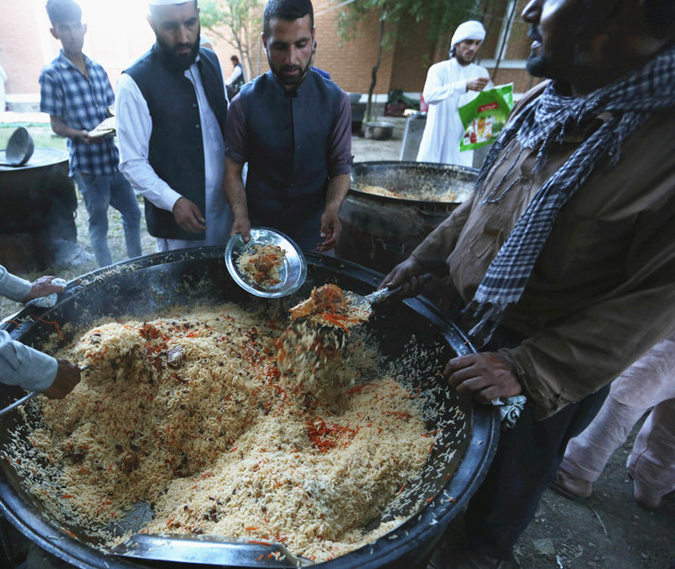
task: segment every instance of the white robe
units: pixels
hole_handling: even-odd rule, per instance
[[[466,66],[462,66],[453,58],[430,66],[422,95],[429,106],[426,124],[416,161],[451,164],[457,164],[471,167],[473,163],[473,151],[460,151],[459,146],[464,130],[458,111],[459,107],[468,103],[478,95],[478,91],[467,91],[467,81],[479,77],[489,78],[488,70],[473,63]]]

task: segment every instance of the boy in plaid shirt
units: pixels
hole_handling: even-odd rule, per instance
[[[47,10],[52,26],[50,33],[63,44],[59,57],[43,69],[39,79],[41,87],[41,111],[50,114],[52,130],[57,134],[68,138],[70,157],[70,173],[75,179],[85,202],[89,218],[89,234],[93,251],[100,266],[110,265],[112,260],[107,240],[108,224],[107,211],[110,204],[121,213],[128,257],[142,256],[140,233],[141,212],[132,187],[118,169],[119,155],[112,136],[99,138],[91,137],[88,133],[109,116],[108,107],[114,103],[114,94],[106,73],[102,67],[83,54],[82,50],[86,26],[81,23],[81,8],[72,0],[48,0]]]

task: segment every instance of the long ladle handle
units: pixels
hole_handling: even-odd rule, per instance
[[[392,288],[387,287],[370,294],[365,297],[371,305],[382,301],[396,294],[402,290],[405,285],[405,283]],[[432,280],[433,276],[431,273],[424,273],[419,277],[423,286],[428,284]]]

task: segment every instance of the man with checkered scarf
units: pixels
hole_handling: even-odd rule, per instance
[[[421,272],[449,275],[466,306],[458,320],[480,352],[450,360],[444,372],[451,386],[481,402],[523,395],[528,399],[513,429],[502,430],[496,456],[481,487],[469,503],[464,522],[465,550],[455,553],[442,546],[432,559],[435,567],[490,568],[511,566],[513,545],[533,517],[541,495],[554,476],[568,440],[584,428],[601,405],[612,379],[675,329],[675,7],[672,0],[530,0],[523,12],[533,43],[527,69],[535,76],[551,78],[527,93],[515,108],[508,124],[492,148],[475,186],[474,194],[383,280],[382,286],[405,283],[408,295],[418,291]]]

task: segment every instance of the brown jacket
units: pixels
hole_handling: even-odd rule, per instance
[[[539,418],[549,417],[568,403],[581,399],[609,382],[675,328],[675,108],[657,113],[624,143],[618,164],[610,170],[605,160],[561,210],[519,303],[505,315],[504,326],[525,335],[527,339],[514,349],[501,349],[513,366]],[[499,187],[490,204],[471,199],[460,206],[412,253],[428,270],[448,271],[464,301],[471,300],[488,267],[532,197],[589,133],[569,132],[563,145],[551,146],[547,163],[539,172],[532,172],[538,150],[521,149],[516,140],[504,149],[506,160],[497,160],[488,175],[485,197]],[[542,92],[543,84],[528,92],[513,112],[518,112]],[[502,193],[516,179],[516,184],[510,192]]]

